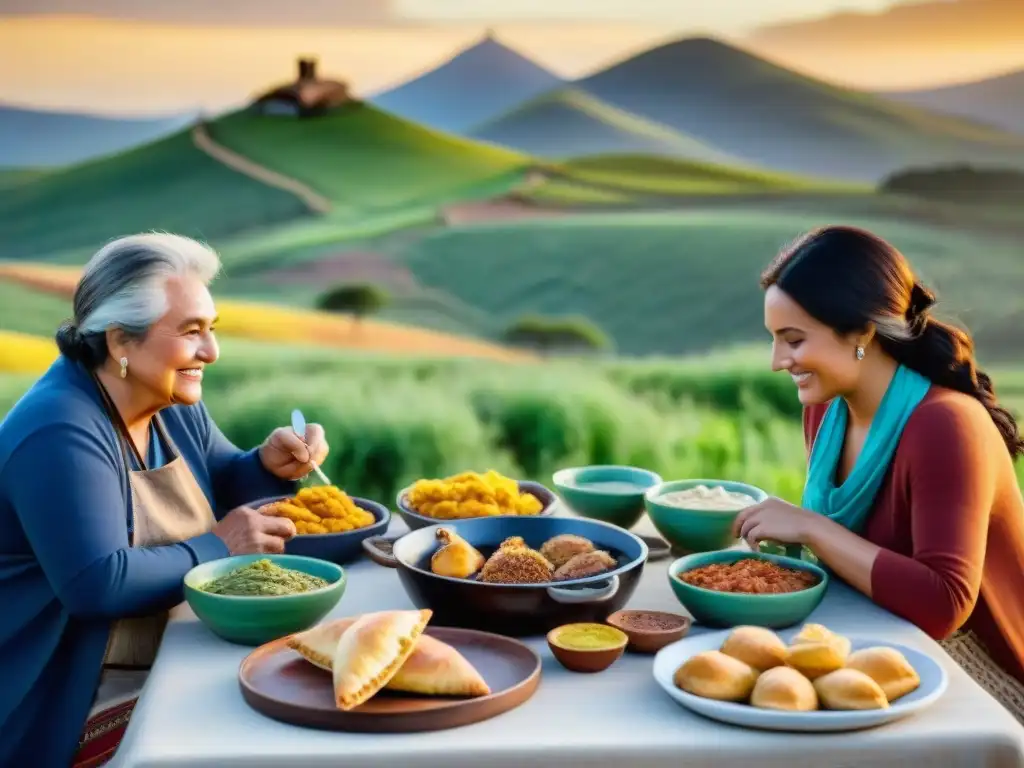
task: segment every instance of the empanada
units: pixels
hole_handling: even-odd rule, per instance
[[[883,690],[873,679],[864,673],[854,669],[842,668],[829,673],[816,679],[813,684],[821,704],[826,708],[832,710],[857,710],[888,709],[889,705]]]
[[[782,666],[776,666],[764,672],[758,677],[750,697],[750,703],[753,707],[785,711],[815,711],[818,707],[818,697],[812,682],[793,668]]]
[[[478,697],[488,695],[491,691],[485,680],[467,659],[453,647],[429,635],[421,634],[417,641],[414,651],[387,685],[387,689],[427,695]]]
[[[342,634],[332,660],[333,681],[336,704],[341,710],[350,710],[362,704],[390,682],[415,649],[417,641],[432,615],[431,609],[388,611],[365,614],[359,618]]]
[[[920,676],[902,653],[894,648],[882,646],[863,648],[851,654],[847,660],[846,667],[860,671],[872,678],[882,689],[890,703],[917,689],[920,684]]]
[[[846,659],[843,646],[831,641],[822,642],[805,642],[793,645],[787,649],[786,664],[795,669],[812,681],[820,677],[843,667]]]
[[[726,701],[738,702],[747,700],[754,687],[758,675],[757,671],[744,662],[715,650],[711,650],[698,653],[683,663],[675,672],[673,681],[676,686],[682,690],[704,698]]]
[[[742,661],[760,671],[768,670],[784,664],[788,647],[772,630],[757,626],[737,626],[729,633],[720,650],[725,654]]]
[[[412,652],[398,671],[383,688],[387,690],[430,695],[464,696],[469,697],[489,695],[489,687],[471,663],[453,647],[427,634],[420,634]],[[322,624],[288,638],[286,644],[312,664],[328,672],[332,671],[334,655],[342,635],[360,617],[347,617]]]

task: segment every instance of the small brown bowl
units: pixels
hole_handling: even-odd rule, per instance
[[[629,639],[625,632],[607,625],[591,623],[576,623],[563,625],[552,629],[547,635],[547,643],[553,655],[563,667],[573,672],[590,673],[600,672],[608,668],[623,655]],[[603,631],[614,630],[608,634],[613,636],[609,643],[596,648],[574,648],[560,642],[560,636],[568,630],[582,627],[600,627]]]
[[[608,616],[605,622],[628,635],[630,651],[638,653],[655,653],[664,647],[685,637],[691,626],[692,620],[686,616],[674,613],[648,610],[620,610]],[[634,622],[641,617],[648,617],[656,621],[673,622],[677,625],[664,629],[650,628],[639,626]]]

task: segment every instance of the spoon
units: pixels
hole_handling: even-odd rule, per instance
[[[293,409],[291,417],[291,425],[294,431],[299,438],[305,441],[306,423],[304,416],[300,409]],[[321,481],[325,485],[333,485],[320,468],[316,462],[311,460],[310,463]]]

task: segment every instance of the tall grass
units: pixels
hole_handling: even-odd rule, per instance
[[[221,361],[208,369],[204,384],[206,403],[223,431],[242,448],[258,444],[275,428],[287,424],[291,409],[301,407],[309,420],[323,424],[332,448],[323,468],[332,479],[352,493],[392,503],[399,489],[421,477],[492,468],[513,476],[549,483],[553,472],[560,467],[592,463],[624,463],[650,468],[668,479],[701,477],[745,480],[793,503],[800,499],[806,464],[797,402],[791,382],[760,370],[760,358],[741,351],[686,361],[503,363],[459,359],[403,358],[378,355],[342,356],[326,349],[278,347],[233,339],[223,342]],[[0,376],[0,413],[4,413],[31,383],[30,376]]]
[[[390,502],[400,488],[418,478],[490,467],[514,476],[548,482],[552,472],[563,466],[591,463],[624,463],[648,467],[668,477],[739,477],[787,498],[799,497],[804,459],[799,422],[753,394],[736,395],[742,386],[701,382],[696,368],[678,367],[680,378],[660,394],[649,385],[633,387],[624,372],[628,366],[567,361],[540,365],[499,364],[463,359],[406,359],[383,356],[340,356],[315,348],[282,348],[231,339],[224,343],[222,360],[207,370],[205,401],[224,432],[240,446],[257,445],[273,429],[286,423],[291,409],[301,407],[309,419],[323,423],[332,447],[324,471],[351,492]],[[0,377],[0,413],[4,412],[30,383],[27,377]]]

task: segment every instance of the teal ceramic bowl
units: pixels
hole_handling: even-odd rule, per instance
[[[346,574],[340,566],[324,560],[294,555],[255,554],[229,557],[201,564],[188,572],[184,579],[185,598],[195,614],[213,633],[230,642],[250,646],[256,646],[311,627],[327,615],[341,599],[346,587]],[[197,587],[260,559],[268,559],[279,566],[303,572],[328,580],[328,586],[311,592],[277,596],[230,596],[203,592]]]
[[[687,553],[716,551],[730,547],[738,541],[732,532],[733,523],[741,510],[724,510],[689,508],[669,505],[658,498],[671,492],[688,490],[702,484],[710,488],[720,486],[729,491],[747,494],[759,502],[768,498],[768,494],[762,489],[744,483],[710,479],[693,479],[666,482],[652,487],[646,491],[644,500],[647,513],[659,534],[675,548]]]
[[[789,627],[804,621],[822,601],[829,583],[829,576],[822,568],[809,562],[781,556],[736,550],[692,554],[673,561],[668,570],[669,583],[676,597],[697,622],[706,626],[726,628],[743,625],[752,625],[775,629]],[[743,559],[756,559],[769,561],[788,568],[809,571],[818,577],[818,584],[798,592],[771,594],[753,594],[720,592],[691,585],[678,578],[680,574],[702,566],[718,563],[731,563]]]
[[[644,493],[651,487],[663,482],[659,474],[640,468],[621,465],[594,465],[558,470],[553,476],[553,483],[564,503],[574,512],[580,516],[609,523],[628,530],[638,522],[645,512]]]

